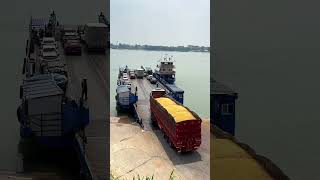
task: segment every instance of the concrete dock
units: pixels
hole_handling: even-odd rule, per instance
[[[132,88],[134,91],[137,86],[137,90],[138,100],[136,104],[136,109],[138,114],[142,121],[144,128],[144,130],[152,130],[152,125],[150,120],[151,114],[150,116],[149,97],[151,92],[156,86],[152,84],[145,78],[142,79],[131,79],[132,87]]]
[[[131,79],[132,85],[133,92],[137,86],[138,90],[138,97],[137,108],[136,108],[144,126],[144,130],[132,119],[126,116],[120,117],[112,117],[110,123],[110,144],[111,148],[110,153],[110,157],[111,173],[116,177],[132,179],[133,175],[150,176],[154,175],[154,179],[168,179],[172,170],[176,180],[177,179],[181,179],[185,180],[192,179],[210,179],[210,124],[208,120],[203,120],[202,125],[202,143],[199,149],[194,152],[186,153],[179,153],[170,147],[164,138],[160,130],[155,128],[151,125],[149,103],[149,96],[152,89],[157,86],[152,84],[145,78],[141,79]]]

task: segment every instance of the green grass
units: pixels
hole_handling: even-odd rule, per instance
[[[140,176],[138,173],[138,175],[133,177],[132,180],[154,180],[154,175],[150,176],[145,176],[147,177]],[[124,180],[126,179],[121,179],[117,177],[116,177],[112,174],[111,173],[110,178],[112,180]],[[175,178],[174,173],[173,175],[174,171],[173,171],[170,173],[169,180],[174,180]]]
[[[133,180],[153,180],[154,178],[153,174],[151,177],[146,176],[144,179],[144,177],[140,177],[139,173],[137,176],[137,178],[133,177]]]

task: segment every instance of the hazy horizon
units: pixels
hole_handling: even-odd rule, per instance
[[[210,47],[210,0],[201,0],[197,1],[187,0],[164,1],[156,0],[137,0],[133,1],[127,0],[111,0],[110,9],[110,24],[111,28],[110,32],[111,36],[110,37],[111,43],[116,44],[121,43],[135,45],[135,44],[144,45],[175,46],[189,46],[187,45],[203,46]]]
[[[189,45],[193,46],[197,46],[201,47],[202,46],[206,47],[210,47],[210,45],[206,46],[202,45],[196,45],[192,44],[184,45],[167,45],[151,44],[138,44],[128,43],[120,42],[116,41],[118,42],[111,42],[111,44],[115,45],[124,44],[132,46],[137,45],[142,46],[146,45],[151,46],[159,46],[174,47],[182,46],[187,47]]]

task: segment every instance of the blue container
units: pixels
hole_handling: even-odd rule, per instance
[[[168,94],[167,92],[167,94],[180,103],[183,104],[184,100],[184,91],[180,88],[178,87],[174,84],[167,84],[169,83],[165,84],[165,86],[169,92]]]
[[[82,128],[83,128],[89,124],[89,109],[79,106],[73,101],[66,103],[63,107],[63,132],[64,134],[69,133],[74,133],[78,131]]]

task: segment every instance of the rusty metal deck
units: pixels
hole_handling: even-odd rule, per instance
[[[106,74],[109,62],[107,63],[109,55],[107,54],[87,54],[84,48],[81,56],[64,56],[62,51],[60,54],[65,59],[67,66],[69,77],[67,95],[68,95],[78,100],[81,95],[81,82],[82,78],[87,78],[88,84],[88,101],[87,101],[90,111],[90,123],[86,128],[87,144],[85,144],[85,154],[95,179],[109,179],[109,158],[108,154],[109,140],[109,122],[107,118],[108,117],[107,113],[109,108],[108,104],[109,100],[109,80]]]
[[[152,126],[150,116],[150,108],[149,97],[152,90],[153,89],[157,86],[152,84],[145,78],[141,79],[131,79],[132,84],[133,86],[132,88],[134,91],[137,86],[138,92],[137,90],[138,100],[136,106],[137,113],[141,119],[145,130],[151,130],[152,128]]]
[[[68,86],[66,95],[71,98],[77,100],[81,97],[81,82],[83,78],[87,78],[88,84],[88,101],[86,102],[89,108],[90,114],[90,123],[86,128],[87,144],[85,144],[85,155],[95,180],[96,179],[109,179],[109,158],[108,154],[109,140],[109,126],[108,115],[109,104],[108,106],[109,98],[109,79],[106,72],[109,67],[108,59],[109,57],[108,51],[106,54],[88,54],[84,47],[81,56],[65,56],[60,42],[59,46],[60,61],[65,62],[68,73]],[[39,60],[39,49],[36,45],[34,53],[30,54],[30,57],[35,59],[36,64],[35,71],[36,75],[40,73]]]

